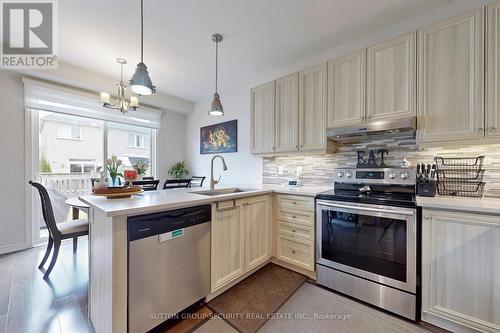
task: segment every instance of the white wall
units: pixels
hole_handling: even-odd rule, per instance
[[[1,147],[0,168],[0,253],[10,249],[18,249],[25,241],[25,188],[30,185],[24,183],[24,98],[23,87],[20,77],[10,72],[4,70],[0,70],[0,143]]]
[[[31,244],[31,234],[26,232],[25,223],[26,216],[32,213],[27,212],[25,206],[25,188],[32,188],[24,182],[25,160],[25,150],[24,146],[25,134],[24,89],[21,79],[21,74],[5,70],[0,70],[0,207],[0,254],[21,249]],[[161,179],[166,177],[166,171],[174,162],[184,159],[185,146],[184,142],[185,116],[177,112],[166,111],[162,112],[162,126],[159,137],[160,154],[158,166]]]
[[[235,184],[261,182],[262,172],[262,160],[250,154],[250,129],[249,125],[250,117],[249,88],[247,88],[230,95],[224,96],[222,100],[226,116],[220,117],[209,116],[208,113],[209,102],[207,101],[195,104],[195,110],[193,114],[186,117],[186,158],[189,170],[192,175],[199,176],[207,176],[206,185],[210,176],[210,164],[211,158],[215,155],[200,155],[200,127],[221,122],[229,121],[234,119],[238,119],[238,152],[232,153],[222,154],[228,167],[227,171],[222,171],[222,165],[221,161],[214,161],[214,177],[221,175],[221,184]]]
[[[234,119],[238,119],[238,152],[233,154],[224,154],[229,170],[221,176],[225,183],[233,183],[262,182],[262,163],[261,158],[250,155],[250,133],[249,128],[250,88],[327,61],[365,47],[380,43],[389,39],[425,26],[446,18],[461,14],[467,11],[493,1],[491,0],[456,0],[449,3],[405,20],[330,49],[322,53],[309,57],[291,65],[277,68],[269,72],[258,80],[230,90],[224,90],[224,81],[221,82],[222,89],[220,93],[226,116],[220,118],[207,116],[207,111],[211,96],[194,104],[194,113],[186,116],[186,157],[188,165],[194,174],[209,175],[209,161],[212,155],[199,155],[199,128],[203,126]]]
[[[179,161],[185,160],[185,154],[186,150],[185,137],[186,122],[185,115],[172,112],[163,112],[161,122],[161,129],[159,137],[159,149],[160,153],[159,162],[159,169],[157,173],[160,178],[160,186],[163,186],[164,181],[168,175],[168,169],[175,163]]]

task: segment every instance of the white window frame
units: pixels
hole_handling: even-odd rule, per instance
[[[150,145],[149,147],[145,145],[146,139],[146,135],[144,134],[132,133],[128,133],[127,136],[127,147],[130,148],[147,149],[152,146]],[[130,145],[130,136],[133,136],[134,145]],[[141,145],[137,145],[138,139],[140,139],[140,141]]]
[[[69,140],[80,141],[82,140],[82,131],[81,127],[65,124],[58,124],[57,133],[57,139]],[[78,137],[74,137],[72,136],[74,128],[78,130]]]
[[[78,159],[71,160],[70,158],[69,163],[69,172],[72,173],[77,174],[82,173],[80,174],[89,173],[84,171],[84,167],[87,166],[92,166],[93,168],[92,172],[95,172],[97,163],[95,162],[97,161],[87,160],[89,161],[81,160],[76,160]],[[81,167],[81,172],[72,172],[71,169],[71,165],[77,165]]]

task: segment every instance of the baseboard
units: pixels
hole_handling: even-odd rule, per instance
[[[478,320],[472,320],[466,317],[467,316],[453,315],[446,312],[450,311],[442,311],[438,309],[432,309],[427,311],[423,311],[421,320],[452,332],[461,333],[470,333],[474,332],[479,333],[490,333],[499,332],[495,324],[488,323],[482,323]]]
[[[313,280],[316,280],[316,271],[310,271],[300,267],[285,262],[280,260],[275,257],[272,257],[271,262],[286,268],[304,275],[308,277]]]
[[[3,246],[0,246],[0,255],[5,254],[6,254],[18,251],[23,250],[30,248],[30,247],[27,243],[23,242],[18,242],[20,243],[15,243]]]

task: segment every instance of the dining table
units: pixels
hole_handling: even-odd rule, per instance
[[[71,207],[72,211],[72,219],[74,220],[79,219],[79,212],[81,211],[87,214],[88,214],[89,210],[89,206],[80,200],[79,201],[79,197],[69,197],[65,202],[67,205]]]

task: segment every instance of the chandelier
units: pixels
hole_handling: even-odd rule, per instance
[[[135,111],[139,108],[139,102],[137,96],[131,96],[129,101],[125,96],[125,91],[127,87],[123,81],[123,65],[128,63],[125,59],[121,58],[117,58],[116,60],[121,66],[121,74],[119,83],[117,84],[118,90],[116,100],[114,103],[111,103],[111,99],[110,94],[106,92],[102,92],[100,95],[100,100],[103,106],[103,107],[111,109],[118,110],[125,114],[131,109]]]

